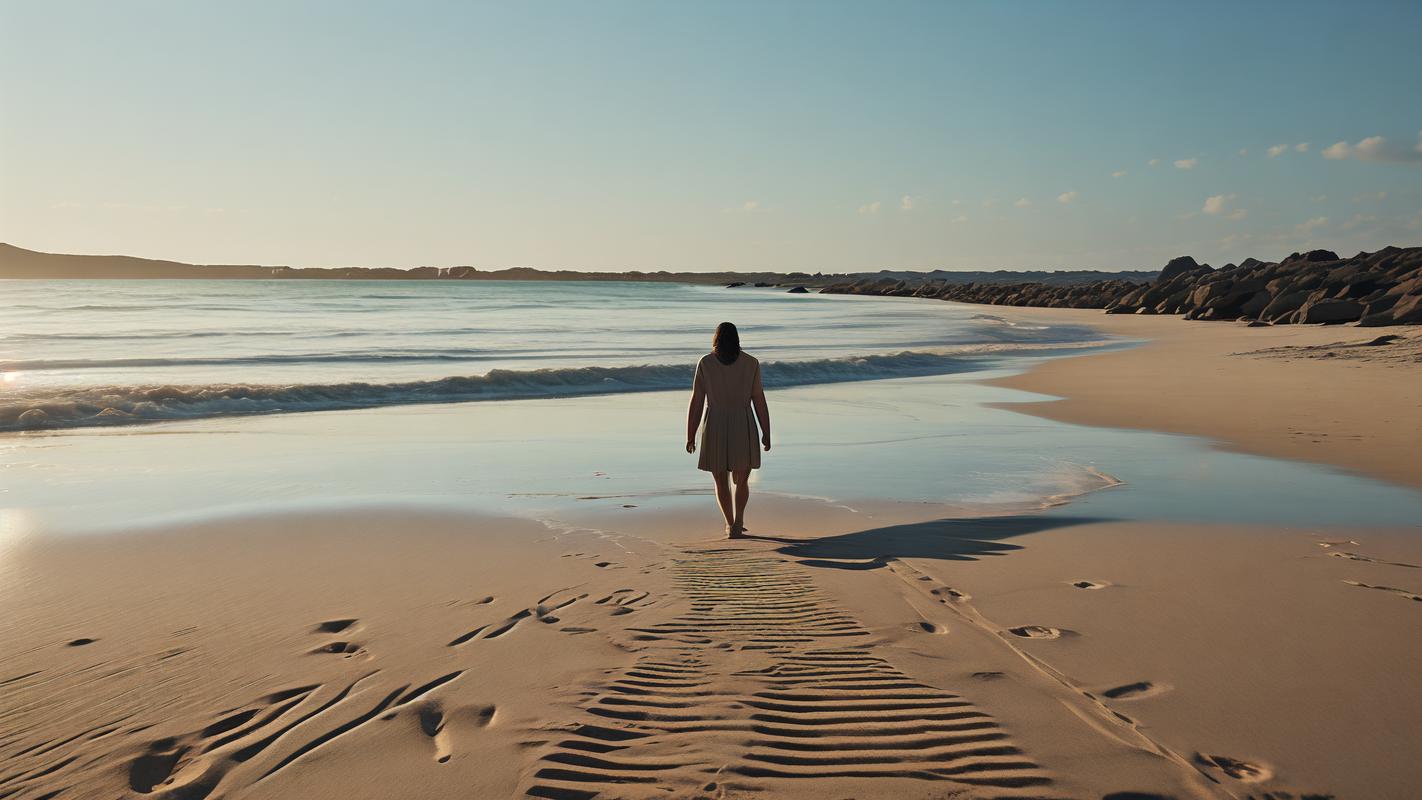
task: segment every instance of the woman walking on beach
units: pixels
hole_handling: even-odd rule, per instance
[[[758,421],[760,445],[770,451],[770,421],[767,403],[762,387],[759,361],[741,350],[738,330],[731,322],[722,322],[714,332],[712,352],[702,357],[697,364],[688,412],[686,449],[689,454],[697,452],[696,435],[705,411],[698,468],[712,474],[719,506],[725,518],[729,538],[744,538],[744,511],[748,501],[750,471],[761,466],[761,457],[756,442]],[[733,498],[731,482],[735,485]]]

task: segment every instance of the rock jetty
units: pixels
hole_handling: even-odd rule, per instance
[[[868,278],[825,286],[823,293],[919,297],[997,305],[1104,309],[1107,313],[1161,314],[1182,315],[1191,320],[1244,320],[1266,324],[1357,323],[1365,327],[1422,323],[1422,248],[1388,247],[1373,253],[1363,252],[1345,259],[1326,249],[1294,254],[1276,263],[1252,259],[1215,269],[1186,255],[1170,261],[1152,282],[1109,280],[1066,286],[1037,283],[999,284],[970,283],[953,285],[942,282]]]

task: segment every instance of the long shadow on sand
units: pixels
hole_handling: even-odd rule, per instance
[[[818,567],[861,570],[882,567],[890,558],[926,558],[948,560],[976,560],[983,557],[1002,555],[1023,547],[1003,541],[1012,537],[1072,526],[1107,521],[1099,518],[1081,517],[1024,515],[1020,516],[947,519],[877,528],[817,539],[806,540],[759,536],[747,538],[783,543],[777,552],[799,559],[801,564]]]

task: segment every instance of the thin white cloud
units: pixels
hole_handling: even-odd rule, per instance
[[[1213,196],[1207,198],[1203,205],[1202,212],[1206,214],[1217,215],[1223,212],[1227,204],[1235,198],[1234,194],[1226,195],[1222,194]]]
[[[1069,204],[1078,198],[1079,194],[1077,191],[1071,190],[1073,191],[1067,191],[1062,193],[1057,196],[1057,201],[1062,204]]]
[[[1280,145],[1270,146],[1266,151],[1267,158],[1275,158],[1287,152],[1289,148],[1289,144],[1278,144]]]
[[[1161,163],[1159,158],[1153,158],[1148,161],[1147,165],[1151,167],[1157,167]]]
[[[1311,198],[1313,202],[1317,203],[1321,203],[1327,200],[1327,194],[1321,194]]]
[[[1241,148],[1238,152],[1238,156],[1244,157],[1248,155],[1248,148]]]
[[[991,208],[995,206],[998,202],[996,198],[990,198],[982,201],[982,208]]]
[[[1314,230],[1327,225],[1329,221],[1327,217],[1320,216],[1308,220],[1295,226],[1296,233],[1307,236],[1312,234]]]
[[[1360,212],[1355,214],[1339,226],[1344,230],[1352,230],[1366,223],[1376,221],[1376,216],[1364,214]]]
[[[1295,145],[1293,149],[1299,153],[1304,153],[1308,152],[1311,143],[1304,142]]]
[[[1016,208],[1023,209],[1030,207],[1032,205],[1032,201],[1026,197],[1022,197],[1015,201],[1013,204]]]
[[[746,200],[742,206],[742,210],[749,213],[754,212],[759,209],[760,205],[759,200]]]
[[[1111,177],[1116,178],[1120,178],[1128,175],[1127,170],[1123,169],[1119,169],[1111,173]]]
[[[1334,160],[1354,159],[1363,161],[1383,163],[1422,163],[1422,132],[1419,132],[1418,142],[1412,146],[1391,143],[1382,136],[1367,137],[1352,145],[1345,141],[1337,142],[1322,150],[1323,158]]]
[[[1233,208],[1232,205],[1237,195],[1231,193],[1211,196],[1205,200],[1200,213],[1215,216],[1224,216],[1228,219],[1236,221],[1241,220],[1247,217],[1248,211],[1242,208]]]
[[[1194,168],[1198,163],[1198,159],[1194,158],[1189,158],[1187,159],[1181,159],[1174,161],[1174,166],[1179,169],[1184,170],[1189,170]]]
[[[915,198],[905,194],[900,201],[900,210],[905,211],[910,211],[914,209],[915,205]]]
[[[882,205],[879,200],[859,206],[858,213],[868,215],[877,214],[879,211]]]
[[[968,216],[960,215],[950,219],[951,223],[959,224],[968,222]]]

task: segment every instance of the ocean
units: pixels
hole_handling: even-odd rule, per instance
[[[1085,326],[1017,326],[985,312],[892,299],[788,294],[782,290],[623,282],[540,282],[292,281],[1,281],[7,311],[0,319],[0,428],[95,426],[251,414],[363,408],[420,403],[627,393],[688,387],[693,363],[709,348],[711,332],[723,319],[738,323],[745,347],[763,360],[766,386],[777,387],[954,373],[981,369],[1006,355],[1103,343]]]

